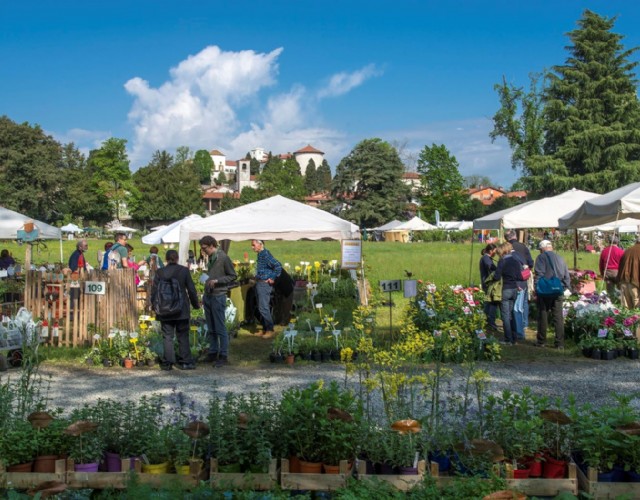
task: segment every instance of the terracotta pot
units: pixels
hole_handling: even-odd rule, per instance
[[[339,474],[340,470],[340,466],[338,465],[333,465],[323,464],[324,473],[327,474]]]
[[[124,361],[124,368],[129,369],[133,368],[133,360],[128,358],[125,358]]]
[[[300,467],[300,462],[299,458],[295,455],[290,455],[289,458],[289,469],[290,473],[299,473],[301,472]]]
[[[29,463],[16,464],[9,466],[6,468],[7,472],[32,472],[33,462],[27,462]]]
[[[322,473],[322,462],[308,462],[300,459],[300,473],[314,473],[318,474]]]
[[[295,355],[291,354],[286,356],[285,360],[287,365],[293,365],[295,361]]]
[[[42,473],[55,473],[55,463],[58,458],[58,455],[42,455],[35,458],[33,465],[33,472]]]

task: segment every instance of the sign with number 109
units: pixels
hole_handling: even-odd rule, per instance
[[[85,294],[104,295],[106,289],[105,282],[100,282],[87,281],[85,284]]]

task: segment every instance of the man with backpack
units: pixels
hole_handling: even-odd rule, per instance
[[[115,238],[115,242],[110,249],[105,251],[101,268],[103,270],[119,268],[129,268],[128,251],[126,246],[127,240],[125,233],[116,233]]]
[[[214,367],[222,367],[228,364],[228,352],[229,338],[225,323],[227,294],[230,284],[238,278],[232,262],[223,250],[219,248],[217,240],[211,236],[204,236],[199,242],[202,252],[206,259],[207,271],[203,301],[205,316],[210,339],[210,346],[207,360],[214,363]]]
[[[174,365],[181,370],[195,370],[195,362],[191,353],[189,341],[190,311],[190,304],[195,309],[199,309],[200,305],[196,289],[188,269],[178,263],[178,252],[170,249],[166,254],[167,266],[158,270],[152,286],[151,297],[151,303],[157,318],[161,323],[164,350],[160,366],[162,370],[171,370]],[[174,346],[174,334],[178,342],[178,355],[176,359]]]

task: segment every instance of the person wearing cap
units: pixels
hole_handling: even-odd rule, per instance
[[[551,313],[553,319],[555,335],[555,347],[559,349],[564,349],[564,325],[563,308],[564,294],[561,294],[557,297],[537,296],[538,317],[536,346],[543,348],[546,344],[547,330],[549,315]],[[570,279],[568,267],[564,259],[559,255],[553,251],[552,243],[548,240],[542,240],[539,245],[540,254],[536,259],[534,265],[534,279],[536,283],[541,277],[552,278],[554,275],[560,279],[563,285],[565,291],[570,289]]]
[[[638,236],[634,245],[625,250],[619,264],[618,274],[618,278],[621,296],[621,304],[623,308],[634,309],[640,307],[640,236]]]
[[[618,246],[618,240],[617,236],[613,235],[608,237],[609,245],[602,250],[599,261],[599,268],[600,274],[605,280],[607,288],[607,293],[610,299],[615,298],[616,285],[618,277],[620,262],[625,251]]]
[[[276,280],[282,271],[282,266],[265,247],[263,241],[255,239],[251,242],[252,249],[257,253],[256,272],[256,283],[255,288],[258,301],[258,309],[260,314],[263,327],[263,338],[267,339],[275,337],[274,327],[274,323],[271,312],[271,299],[274,289],[273,287]]]

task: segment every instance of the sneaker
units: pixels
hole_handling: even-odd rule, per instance
[[[196,368],[194,363],[180,363],[175,366],[181,370],[193,370]]]
[[[222,367],[226,365],[228,365],[228,358],[225,356],[220,356],[216,361],[214,364],[214,367]]]
[[[215,353],[208,353],[207,356],[207,362],[215,362],[218,358],[218,354],[217,352]]]
[[[261,338],[266,339],[273,339],[276,335],[274,331],[272,330],[268,330],[270,331],[265,331]]]

